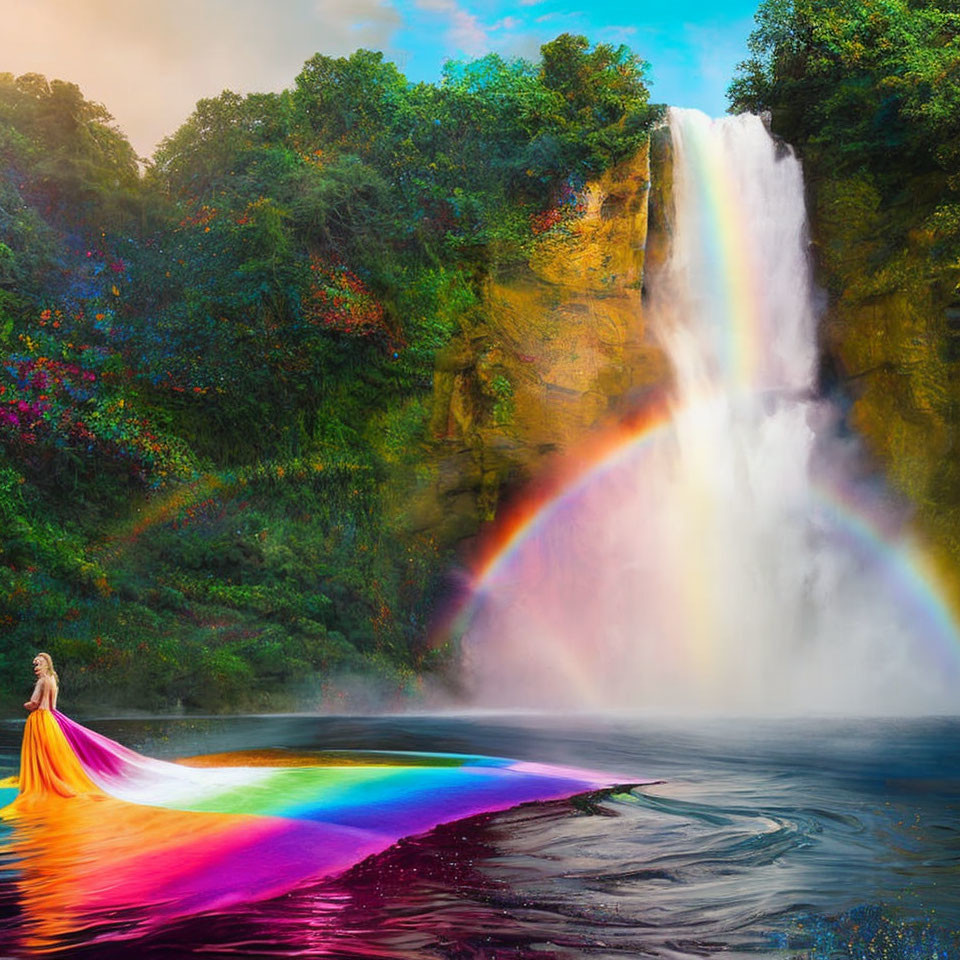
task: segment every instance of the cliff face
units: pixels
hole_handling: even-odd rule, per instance
[[[811,186],[815,200],[812,217],[823,281],[831,295],[822,328],[823,357],[837,374],[841,393],[851,403],[847,421],[862,438],[892,486],[914,506],[918,526],[930,539],[948,568],[960,568],[960,354],[960,305],[956,289],[935,266],[929,237],[924,231],[902,229],[912,216],[906,205],[887,207],[866,178],[815,181]]]
[[[526,265],[486,281],[479,310],[438,359],[434,382],[429,480],[421,487],[410,517],[415,528],[434,530],[440,542],[452,543],[474,534],[481,523],[493,519],[504,486],[520,484],[541,467],[544,456],[566,448],[628,400],[665,377],[666,367],[660,350],[646,341],[641,304],[641,290],[647,234],[647,199],[650,182],[650,155],[646,148],[584,189],[581,214],[542,235]]]
[[[668,251],[672,172],[669,135],[655,132],[649,148],[586,187],[581,215],[544,234],[526,264],[486,281],[480,304],[436,362],[427,451],[416,492],[400,507],[407,528],[429,534],[441,545],[457,544],[494,518],[504,490],[520,486],[543,468],[545,457],[568,448],[593,427],[668,379],[670,371],[660,350],[646,335],[641,299],[643,278],[657,273]],[[931,280],[929,243],[922,232],[911,232],[893,256],[889,253],[896,226],[867,181],[827,180],[811,183],[813,231],[818,254],[819,279],[830,295],[821,331],[824,368],[847,410],[847,420],[891,485],[915,506],[916,519],[949,568],[960,568],[960,298],[953,287]]]

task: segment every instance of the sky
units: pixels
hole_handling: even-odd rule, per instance
[[[291,86],[304,61],[316,52],[341,57],[360,47],[381,50],[413,81],[437,81],[444,60],[471,58],[492,51],[536,60],[539,45],[563,32],[583,33],[593,42],[625,43],[650,63],[651,100],[698,108],[716,116],[726,109],[725,91],[737,63],[746,57],[746,44],[757,0],[655,0],[287,0],[0,0],[0,72],[34,72],[77,83],[87,98],[105,104],[140,155],[149,157],[162,137],[171,133],[189,116],[197,100],[230,89],[237,92],[276,91]]]

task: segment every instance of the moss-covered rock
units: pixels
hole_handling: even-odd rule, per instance
[[[822,329],[824,357],[839,375],[842,390],[850,400],[849,424],[862,438],[893,487],[915,506],[916,524],[931,541],[951,579],[956,580],[960,564],[960,299],[949,268],[935,262],[929,233],[907,227],[912,218],[908,206],[887,203],[866,174],[840,179],[815,177],[811,185],[814,198],[813,221],[823,281],[831,296]]]
[[[433,530],[446,543],[465,538],[494,517],[504,487],[520,484],[541,468],[546,455],[565,450],[630,399],[631,395],[665,379],[667,366],[661,351],[646,338],[641,298],[647,231],[647,199],[650,186],[650,155],[647,147],[581,190],[578,214],[541,234],[527,262],[498,272],[484,283],[480,307],[465,328],[436,359],[428,458],[431,479],[421,487],[411,518],[414,525]]]

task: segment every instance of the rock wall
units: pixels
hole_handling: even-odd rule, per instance
[[[847,419],[892,487],[912,504],[916,524],[934,547],[950,580],[957,581],[960,568],[960,299],[956,288],[935,265],[928,236],[922,231],[902,229],[909,211],[885,204],[866,178],[816,179],[811,185],[813,227],[820,277],[830,296],[821,329],[826,388],[832,385],[848,408]]]
[[[437,360],[431,421],[431,475],[416,498],[411,517],[414,527],[434,531],[441,542],[453,543],[474,534],[482,523],[493,519],[505,488],[520,485],[541,467],[546,456],[570,447],[587,431],[667,376],[664,355],[646,338],[641,299],[647,231],[647,203],[650,184],[650,151],[646,149],[585,187],[582,213],[542,235],[527,263],[487,279],[480,309]]]
[[[649,147],[585,188],[583,214],[543,234],[528,262],[487,279],[479,308],[463,321],[462,331],[437,358],[427,450],[417,490],[403,506],[406,528],[430,534],[441,545],[459,544],[493,519],[505,492],[521,486],[544,467],[547,457],[575,445],[584,434],[667,381],[670,371],[662,352],[646,333],[642,303],[643,281],[662,265],[668,251],[672,172],[669,135],[655,130]],[[924,237],[912,236],[900,254],[877,269],[878,250],[890,225],[875,216],[880,201],[859,181],[811,183],[811,214],[820,280],[829,293],[821,334],[826,387],[835,389],[851,427],[864,441],[872,463],[915,508],[916,522],[934,543],[947,569],[960,569],[960,295],[931,282]]]

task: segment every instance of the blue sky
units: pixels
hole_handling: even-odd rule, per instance
[[[695,0],[673,0],[669,2],[626,2],[619,0],[522,0],[518,3],[493,0],[406,0],[395,5],[404,19],[392,39],[393,52],[410,79],[434,80],[445,57],[475,56],[489,50],[535,59],[540,44],[563,32],[582,33],[593,41],[627,44],[651,64],[652,99],[674,105],[696,107],[715,115],[726,110],[725,91],[737,64],[747,56],[746,41],[752,29],[756,0],[728,0],[719,4]]]
[[[744,56],[757,0],[626,2],[622,0],[267,0],[27,0],[0,0],[0,70],[19,74],[31,71],[79,83],[86,96],[105,104],[140,153],[150,155],[161,137],[172,132],[187,118],[197,100],[230,89],[240,92],[279,90],[291,85],[304,60],[316,52],[340,57],[360,47],[383,50],[413,80],[438,80],[443,60],[475,57],[490,51],[535,59],[540,44],[564,32],[582,33],[595,42],[626,43],[651,64],[652,100],[699,108],[716,116],[725,110],[725,91],[736,65]]]

